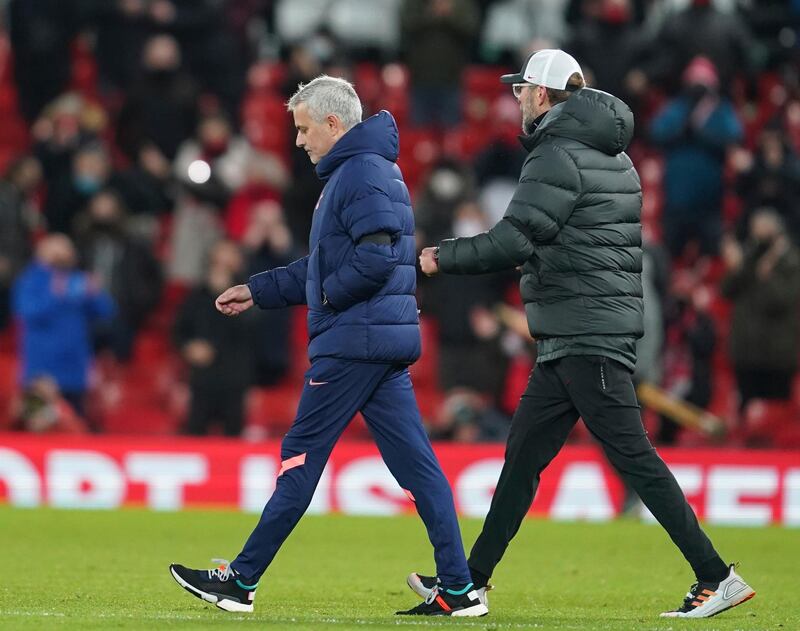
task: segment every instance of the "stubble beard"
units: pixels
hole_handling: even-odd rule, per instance
[[[527,107],[523,102],[522,107],[522,130],[525,135],[529,135],[533,134],[536,128],[535,121],[536,117],[535,113],[531,109],[533,108]]]

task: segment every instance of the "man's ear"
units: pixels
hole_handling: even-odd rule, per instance
[[[336,135],[342,128],[341,122],[338,117],[330,113],[326,118],[329,130],[333,134],[331,135]]]
[[[535,97],[539,106],[549,105],[549,101],[547,93],[547,89],[543,86],[538,86],[537,89],[536,95]]]

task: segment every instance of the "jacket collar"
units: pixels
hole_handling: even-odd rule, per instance
[[[383,110],[356,125],[342,136],[316,166],[316,173],[320,179],[327,180],[342,163],[353,156],[366,153],[372,153],[377,154],[392,162],[396,162],[399,152],[399,135],[396,123],[392,115],[387,111]]]

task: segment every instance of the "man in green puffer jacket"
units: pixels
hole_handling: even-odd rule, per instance
[[[709,617],[747,600],[755,593],[720,557],[700,527],[677,482],[646,437],[631,377],[636,360],[635,342],[643,334],[642,263],[640,214],[642,199],[639,177],[625,152],[633,133],[633,115],[626,104],[610,94],[586,88],[580,67],[572,57],[561,50],[542,50],[530,56],[521,73],[501,77],[512,85],[522,111],[525,148],[529,151],[516,191],[503,219],[489,231],[474,237],[444,240],[438,247],[424,249],[419,260],[424,273],[482,274],[522,266],[521,289],[530,330],[538,344],[537,364],[513,418],[502,471],[483,529],[470,553],[469,564],[476,587],[484,588],[531,505],[542,471],[558,453],[579,416],[601,444],[610,462],[670,535],[694,570],[698,581],[680,608],[661,615],[672,617]],[[424,596],[427,578],[412,573],[408,581],[411,588]]]

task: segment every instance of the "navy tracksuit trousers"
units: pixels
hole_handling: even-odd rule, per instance
[[[274,493],[266,505],[259,521],[240,554],[230,565],[247,579],[258,580],[309,505],[320,477],[335,443],[355,414],[361,412],[387,466],[399,484],[414,500],[433,547],[438,575],[445,586],[462,585],[471,582],[455,512],[451,490],[423,428],[407,366],[321,358],[314,361],[307,374],[295,421],[283,440],[281,450],[282,465]]]

